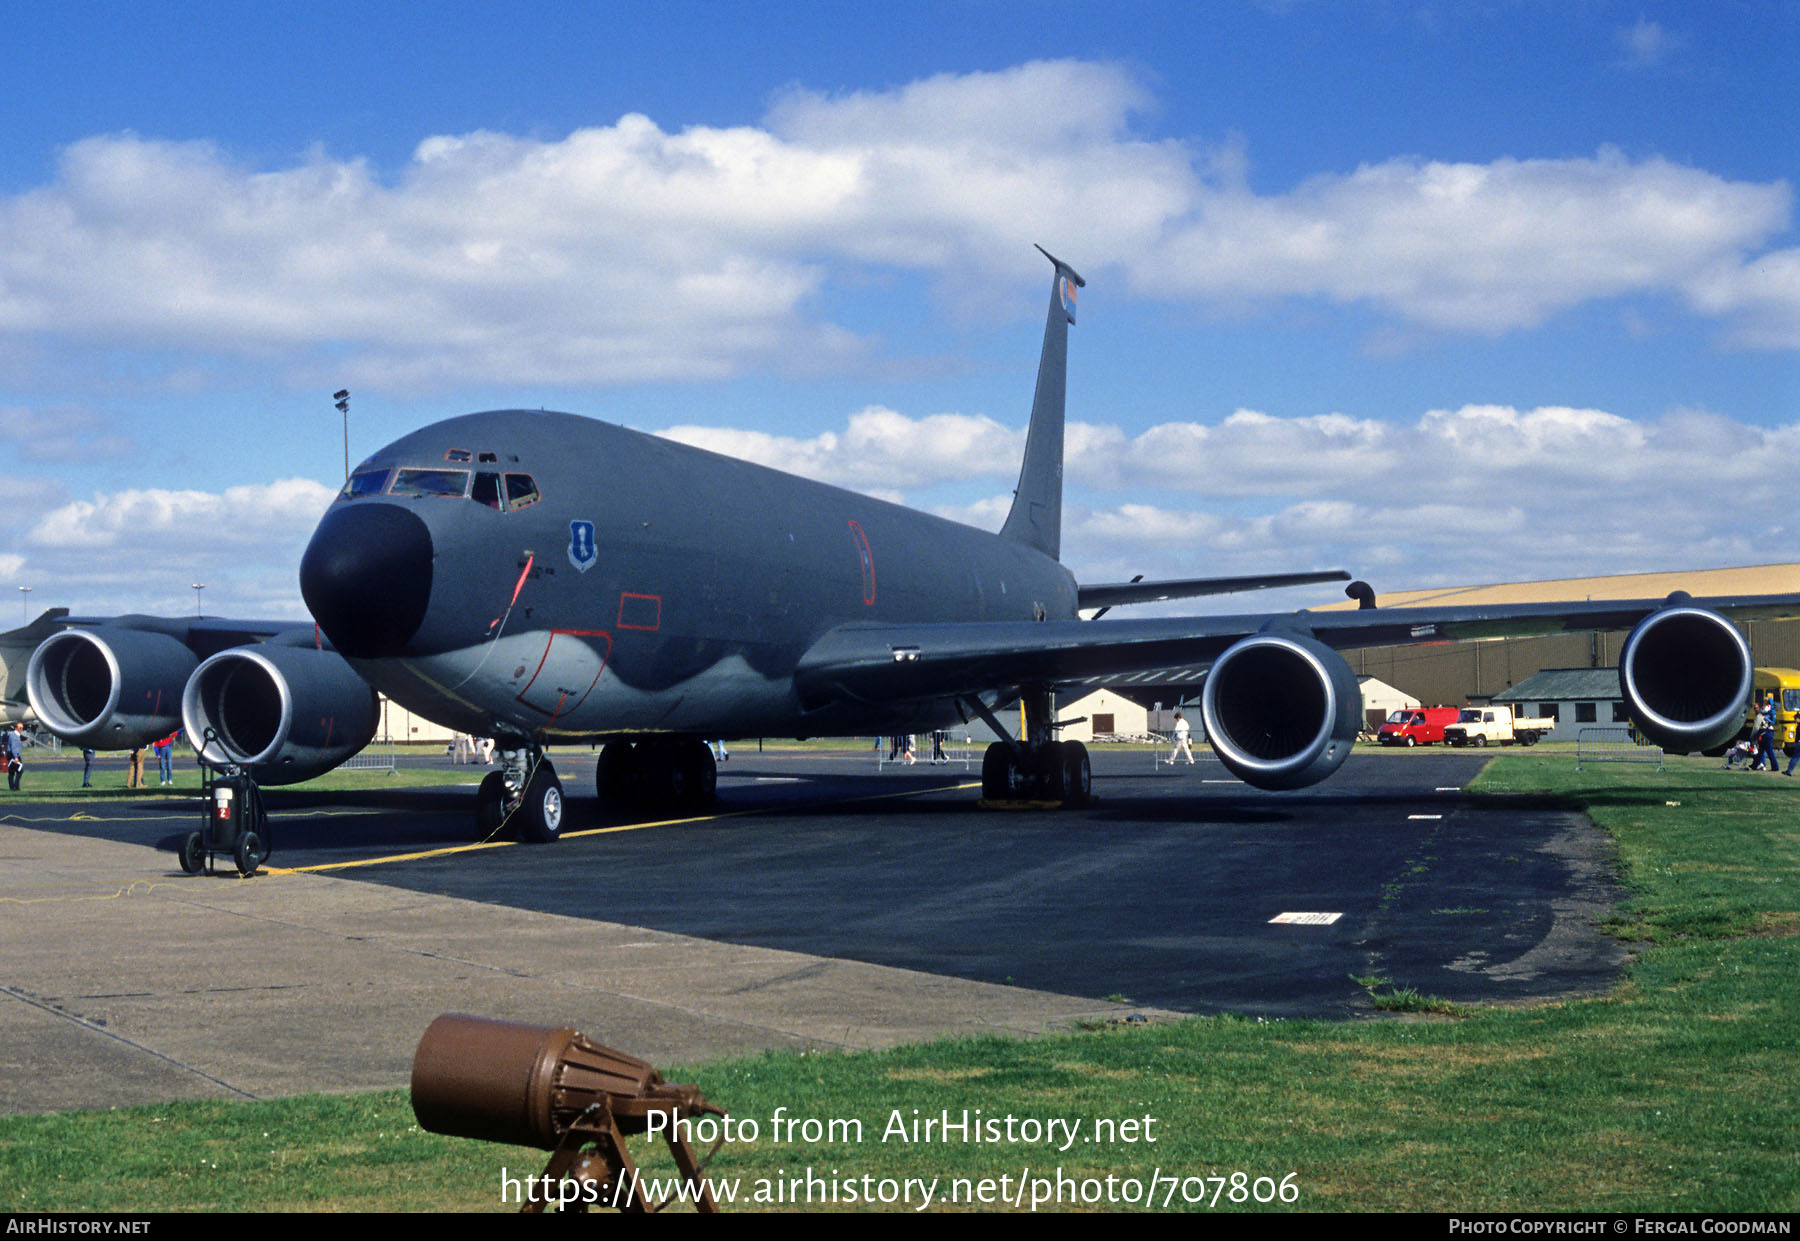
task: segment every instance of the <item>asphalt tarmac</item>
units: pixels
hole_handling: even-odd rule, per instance
[[[472,841],[473,787],[333,794],[267,790],[274,854],[257,879],[179,875],[173,849],[198,820],[198,806],[160,801],[7,807],[0,836],[0,1111],[31,1111],[202,1096],[233,1097],[404,1084],[412,1047],[433,1015],[450,1010],[578,1028],[654,1061],[701,1059],[768,1046],[871,1046],[970,1031],[1032,1032],[1110,1016],[1232,1012],[1267,1018],[1370,1017],[1372,981],[1459,1001],[1521,1002],[1604,989],[1616,978],[1625,953],[1594,926],[1616,898],[1608,843],[1583,818],[1530,803],[1471,798],[1460,792],[1484,759],[1451,752],[1358,753],[1330,782],[1299,793],[1263,794],[1231,780],[1215,761],[1157,766],[1145,752],[1095,755],[1096,806],[1074,811],[977,809],[976,775],[958,767],[877,768],[869,754],[759,754],[739,748],[722,770],[718,811],[704,818],[634,824],[597,817],[589,757],[558,757],[573,820],[556,846]]]

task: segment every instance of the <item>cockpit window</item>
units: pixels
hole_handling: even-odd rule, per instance
[[[481,451],[478,455],[478,462],[484,464],[498,464],[498,457],[496,453],[491,451]]]
[[[505,477],[507,503],[509,508],[516,509],[535,503],[542,497],[532,476],[525,474],[507,473]]]
[[[472,460],[472,456],[469,450],[453,448],[446,451],[444,460],[455,463],[466,463]]]
[[[477,472],[474,477],[472,497],[476,501],[496,510],[505,508],[502,499],[500,474],[489,472]]]
[[[401,468],[391,488],[391,494],[397,496],[431,496],[460,498],[467,494],[470,476],[469,471],[431,468]]]
[[[391,467],[360,468],[353,473],[340,492],[340,498],[352,498],[380,494],[385,488],[391,472]]]

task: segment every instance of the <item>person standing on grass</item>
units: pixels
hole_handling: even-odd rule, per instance
[[[1758,766],[1764,766],[1771,774],[1777,769],[1778,763],[1774,748],[1775,731],[1778,714],[1773,693],[1765,698],[1757,723]]]
[[[15,723],[15,727],[4,734],[4,763],[7,773],[8,787],[12,792],[21,790],[24,749],[24,723],[20,721]]]
[[[159,763],[159,778],[161,786],[169,786],[173,784],[172,757],[173,748],[179,735],[179,729],[154,744],[153,749]]]

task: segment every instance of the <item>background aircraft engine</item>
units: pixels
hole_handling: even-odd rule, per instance
[[[1683,753],[1714,748],[1733,738],[1742,727],[1753,684],[1753,659],[1747,642],[1735,625],[1717,613],[1679,601],[1668,603],[1641,621],[1625,641],[1619,664],[1621,691],[1633,721],[1647,738],[1668,752]]]
[[[288,784],[311,778],[338,766],[363,748],[373,736],[380,716],[377,694],[333,651],[271,643],[225,650],[201,663],[188,682],[182,698],[182,714],[190,742],[199,750],[209,728],[216,737],[201,755],[208,763],[246,766],[264,784]]]
[[[1245,782],[1262,789],[1283,790],[1307,787],[1331,775],[1346,760],[1361,724],[1361,696],[1354,673],[1338,654],[1311,637],[1296,634],[1265,633],[1241,640],[1226,650],[1213,664],[1202,692],[1202,712],[1207,741],[1228,770]]]
[[[102,626],[92,629],[70,629],[54,634],[38,645],[27,665],[26,689],[33,711],[49,730],[70,744],[99,749],[135,748],[166,736],[180,726],[182,687],[196,666],[196,656],[182,643],[167,635],[114,626]]]

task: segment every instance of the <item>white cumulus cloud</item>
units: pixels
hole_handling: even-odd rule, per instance
[[[73,142],[51,182],[0,199],[0,343],[49,338],[301,363],[328,356],[346,382],[396,391],[469,382],[597,383],[722,377],[752,369],[831,370],[860,361],[874,346],[830,319],[822,291],[863,280],[870,265],[924,274],[950,300],[980,304],[1042,277],[1024,239],[1053,241],[1089,272],[1111,267],[1121,293],[1227,309],[1297,298],[1373,307],[1396,324],[1492,334],[1530,327],[1582,302],[1637,294],[1675,298],[1724,325],[1727,343],[1770,349],[1800,346],[1800,285],[1793,251],[1759,251],[1789,225],[1790,187],[1737,181],[1659,157],[1507,158],[1478,163],[1391,158],[1260,194],[1248,188],[1242,140],[1143,138],[1136,119],[1157,104],[1152,87],[1120,65],[1059,60],[837,96],[792,89],[757,124],[668,130],[636,113],[550,140],[488,131],[422,137],[410,161],[389,175],[361,160],[312,152],[284,166],[252,169],[211,143],[111,134]]]

